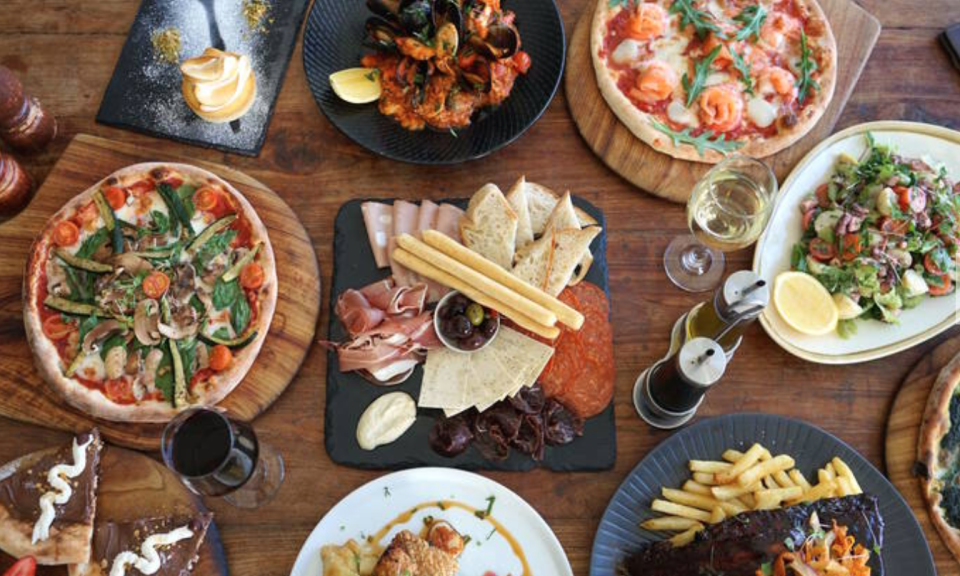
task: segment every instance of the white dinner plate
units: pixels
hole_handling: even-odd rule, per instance
[[[341,545],[350,539],[361,541],[413,507],[422,507],[408,521],[393,528],[380,543],[385,546],[399,530],[407,528],[416,533],[423,527],[423,519],[428,516],[449,521],[460,533],[471,538],[459,560],[460,574],[478,576],[490,572],[502,576],[509,574],[521,576],[524,572],[519,559],[506,539],[494,531],[491,523],[468,511],[456,508],[425,507],[441,500],[456,501],[485,511],[489,498],[493,498],[491,517],[510,532],[522,550],[533,576],[572,576],[573,572],[559,541],[544,520],[530,505],[509,489],[480,475],[455,469],[441,468],[418,468],[389,474],[360,487],[342,500],[325,515],[302,546],[290,576],[322,576],[321,547],[330,544]]]
[[[870,131],[878,143],[892,145],[900,155],[915,158],[926,158],[945,165],[951,178],[960,181],[960,133],[941,127],[918,123],[885,121],[862,124],[839,132],[816,147],[801,161],[782,185],[768,225],[756,247],[753,270],[770,284],[779,273],[790,269],[792,247],[802,237],[800,203],[831,176],[839,153],[845,152],[859,158],[867,147],[865,134]],[[835,333],[816,337],[801,334],[788,326],[771,305],[760,318],[761,324],[772,339],[790,353],[808,361],[825,364],[848,364],[873,360],[900,352],[928,340],[952,326],[957,321],[958,299],[956,292],[950,296],[926,299],[918,307],[902,312],[898,326],[871,320],[857,320],[857,333],[846,340]]]

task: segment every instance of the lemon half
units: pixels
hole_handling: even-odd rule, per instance
[[[837,307],[830,292],[813,276],[800,272],[783,272],[775,279],[774,294],[774,304],[779,314],[789,326],[804,334],[815,336],[825,335],[836,329],[839,317]]]
[[[336,72],[330,75],[329,79],[333,90],[338,97],[351,104],[365,104],[378,101],[382,93],[379,75],[379,70],[370,68],[351,68]]]

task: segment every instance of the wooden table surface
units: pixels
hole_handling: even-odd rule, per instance
[[[303,72],[300,46],[296,51],[260,158],[247,158],[186,146],[97,125],[93,118],[139,4],[136,0],[3,0],[0,10],[0,63],[18,72],[27,88],[59,117],[62,134],[45,154],[22,160],[28,171],[41,182],[73,134],[84,132],[230,165],[245,171],[273,188],[294,208],[315,243],[323,273],[324,295],[329,287],[333,220],[339,205],[352,197],[375,195],[417,199],[468,195],[489,180],[507,187],[520,173],[559,190],[570,189],[605,209],[608,219],[610,273],[617,368],[618,461],[615,470],[603,474],[501,473],[489,476],[515,490],[545,517],[559,537],[578,576],[586,576],[594,532],[610,496],[638,460],[669,435],[649,429],[635,414],[629,396],[636,375],[664,353],[673,321],[703,297],[679,291],[665,278],[660,257],[670,237],[687,232],[683,209],[633,189],[594,158],[579,137],[560,93],[545,116],[517,143],[483,160],[448,168],[421,168],[380,159],[352,144],[326,121],[312,100]],[[234,576],[277,576],[288,573],[303,541],[323,514],[346,494],[379,474],[334,466],[325,452],[323,438],[325,353],[315,345],[296,381],[274,407],[255,422],[259,434],[282,449],[288,465],[287,479],[276,500],[256,512],[243,511],[212,501]],[[858,366],[830,367],[807,364],[784,353],[756,326],[750,330],[722,385],[707,397],[700,416],[746,411],[771,412],[807,419],[850,443],[881,468],[886,416],[901,380],[920,357],[956,331],[889,359]],[[860,0],[861,5],[880,19],[885,29],[837,128],[873,120],[904,119],[960,128],[960,77],[934,38],[946,24],[960,22],[960,0]],[[0,420],[0,462],[66,439],[63,433]],[[568,34],[594,0],[559,0]],[[20,302],[1,302],[0,332],[18,331]],[[747,267],[752,253],[746,250],[730,258],[733,269]],[[325,305],[318,334],[325,334],[328,319]]]

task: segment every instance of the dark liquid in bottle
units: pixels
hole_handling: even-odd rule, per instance
[[[258,460],[258,444],[252,429],[247,423],[231,421],[219,413],[203,410],[192,415],[183,422],[176,431],[173,438],[172,455],[175,468],[195,490],[209,496],[218,496],[226,494],[242,486],[252,475]]]
[[[650,385],[650,393],[656,403],[666,410],[677,413],[683,413],[696,407],[706,390],[705,388],[692,385],[681,376],[676,364],[676,358],[658,367],[651,376]]]

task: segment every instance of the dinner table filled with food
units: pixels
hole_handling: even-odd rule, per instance
[[[0,6],[0,568],[1,576],[960,576],[960,26],[959,0],[111,0],[5,0]]]

